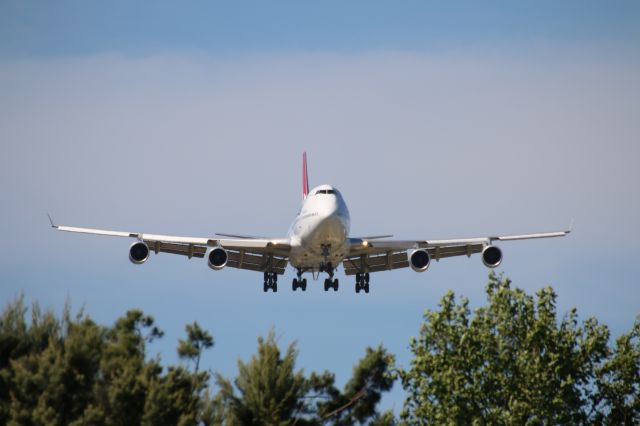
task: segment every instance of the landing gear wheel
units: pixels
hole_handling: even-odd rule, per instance
[[[337,291],[339,286],[339,280],[337,279],[326,279],[324,283],[324,288],[326,292],[327,290],[328,292],[329,288],[333,288],[334,291]]]
[[[277,274],[272,272],[265,272],[264,274],[264,278],[263,291],[266,292],[270,289],[274,290],[273,291],[273,292],[277,292]]]
[[[306,291],[307,281],[307,280],[302,278],[303,273],[303,269],[297,269],[297,278],[294,278],[293,281],[292,285],[293,291],[296,291],[299,287],[302,291]]]
[[[358,273],[356,274],[356,278],[355,289],[356,293],[360,293],[358,292],[363,291],[366,293],[369,293],[369,273]]]

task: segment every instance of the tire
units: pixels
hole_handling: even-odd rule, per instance
[[[303,291],[306,291],[307,285],[307,280],[305,279],[304,278],[301,282],[301,287]]]
[[[339,283],[338,279],[335,279],[333,283],[333,288],[334,292],[338,290],[339,284]]]

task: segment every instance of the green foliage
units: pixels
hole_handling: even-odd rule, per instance
[[[393,381],[387,373],[394,360],[383,348],[367,349],[366,355],[354,368],[354,375],[342,392],[335,387],[333,374],[327,372],[307,378],[302,371],[295,371],[297,349],[291,344],[284,354],[278,349],[274,332],[258,340],[258,350],[248,363],[240,361],[238,376],[233,383],[217,375],[218,393],[211,392],[209,372],[198,372],[203,351],[214,346],[213,337],[195,322],[186,326],[186,339],[179,339],[177,351],[180,358],[193,363],[193,372],[182,366],[163,367],[158,358],[149,358],[146,350],[147,344],[163,335],[153,318],[138,310],[130,310],[111,327],[99,326],[82,312],[72,319],[68,304],[59,320],[52,312],[42,313],[36,303],[31,310],[31,321],[26,320],[27,309],[22,297],[7,306],[0,316],[0,425],[81,425],[104,426],[129,425],[316,425],[327,424],[344,425],[359,424],[392,425],[392,413],[377,414],[376,408],[382,392],[390,389]]]
[[[197,373],[201,356],[203,350],[211,348],[214,344],[213,337],[205,330],[200,327],[196,321],[192,324],[188,324],[186,327],[187,335],[187,339],[185,340],[180,339],[177,351],[178,354],[181,359],[188,359],[194,362],[195,366],[195,372]]]
[[[367,348],[365,356],[354,368],[353,376],[347,383],[343,391],[336,388],[334,374],[327,372],[320,374],[313,373],[307,378],[301,370],[295,371],[295,362],[297,354],[295,343],[291,344],[283,355],[278,347],[273,330],[266,339],[258,338],[258,351],[249,362],[238,361],[239,373],[233,384],[222,376],[216,376],[220,391],[217,397],[218,415],[224,425],[319,425],[323,424],[340,425],[369,424],[393,425],[393,415],[389,412],[381,416],[376,410],[382,392],[390,390],[394,381],[388,373],[395,359],[381,347],[375,349]]]
[[[235,386],[239,392],[239,396],[235,395],[234,388],[229,381],[218,375],[217,380],[225,407],[227,407],[228,424],[251,425],[265,424],[272,425],[283,425],[290,424],[298,408],[298,402],[305,393],[305,379],[301,371],[294,371],[297,352],[293,344],[288,347],[283,357],[275,341],[275,335],[272,330],[266,339],[258,338],[258,353],[247,363],[239,360],[238,365],[239,373],[235,381]]]
[[[164,334],[154,325],[154,319],[137,310],[129,311],[111,327],[99,326],[81,312],[75,318],[71,318],[69,305],[66,306],[61,319],[50,312],[42,313],[37,305],[33,305],[30,323],[25,318],[27,310],[22,297],[6,307],[0,318],[0,424],[15,425],[158,425],[195,424],[199,423],[203,404],[201,394],[209,379],[208,373],[192,373],[180,367],[170,367],[165,371],[157,359],[147,360],[146,344]]]
[[[596,382],[599,390],[594,397],[595,407],[597,411],[594,417],[597,424],[620,425],[640,425],[640,319],[637,319],[630,333],[622,335],[616,340],[616,344],[610,356],[596,371]]]
[[[323,380],[312,375],[312,383],[321,383],[320,387],[316,385],[314,390],[325,394],[325,400],[318,402],[317,406],[320,417],[331,419],[331,424],[340,425],[365,424],[372,421],[376,424],[389,424],[388,419],[392,417],[389,412],[381,416],[376,412],[376,407],[380,400],[383,392],[391,390],[394,380],[390,372],[395,362],[394,356],[388,353],[381,345],[377,349],[367,348],[365,355],[354,367],[352,377],[346,384],[344,390],[341,392],[333,386],[333,376],[331,375],[331,380],[327,380],[328,376]]]
[[[575,308],[559,320],[556,310],[556,295],[551,288],[543,288],[533,298],[519,289],[512,289],[510,281],[492,274],[487,289],[488,305],[471,312],[466,298],[457,303],[452,291],[443,296],[438,311],[426,311],[418,339],[411,340],[411,349],[414,355],[409,371],[400,370],[403,385],[408,394],[402,417],[409,424],[590,424],[594,423],[631,424],[638,421],[638,366],[640,361],[637,324],[632,333],[618,339],[616,350],[612,352],[608,346],[609,330],[594,319],[588,319],[579,325]]]
[[[135,425],[274,425],[359,425],[388,426],[399,424],[392,412],[377,412],[381,396],[390,390],[397,375],[407,393],[401,424],[540,425],[544,424],[571,425],[577,424],[640,425],[640,317],[630,332],[622,335],[610,346],[608,328],[592,318],[579,322],[575,308],[559,319],[556,307],[557,296],[551,288],[543,288],[534,297],[512,286],[510,280],[491,274],[486,290],[488,303],[472,312],[466,299],[457,300],[451,291],[442,298],[438,310],[426,311],[419,335],[410,342],[413,358],[408,370],[394,368],[394,356],[381,346],[368,349],[354,366],[351,379],[340,390],[331,371],[307,374],[296,368],[297,351],[295,342],[282,351],[273,332],[258,340],[257,352],[247,361],[238,361],[238,376],[231,380],[198,369],[204,351],[214,346],[213,337],[195,322],[186,326],[186,338],[178,340],[178,356],[192,366],[163,366],[158,358],[149,358],[146,345],[163,335],[152,317],[133,309],[109,327],[97,324],[82,311],[72,318],[68,304],[60,317],[33,304],[29,320],[22,296],[8,305],[0,315],[0,425],[93,425],[98,426]]]

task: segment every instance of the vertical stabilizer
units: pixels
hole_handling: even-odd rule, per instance
[[[309,190],[308,174],[307,163],[307,156],[305,151],[303,154],[302,185],[303,194],[303,198],[304,200],[308,196]]]

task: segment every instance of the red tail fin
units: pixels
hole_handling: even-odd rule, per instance
[[[307,167],[307,156],[305,151],[303,154],[303,162],[302,177],[302,181],[303,199],[304,199],[308,196],[309,190],[308,174]]]

